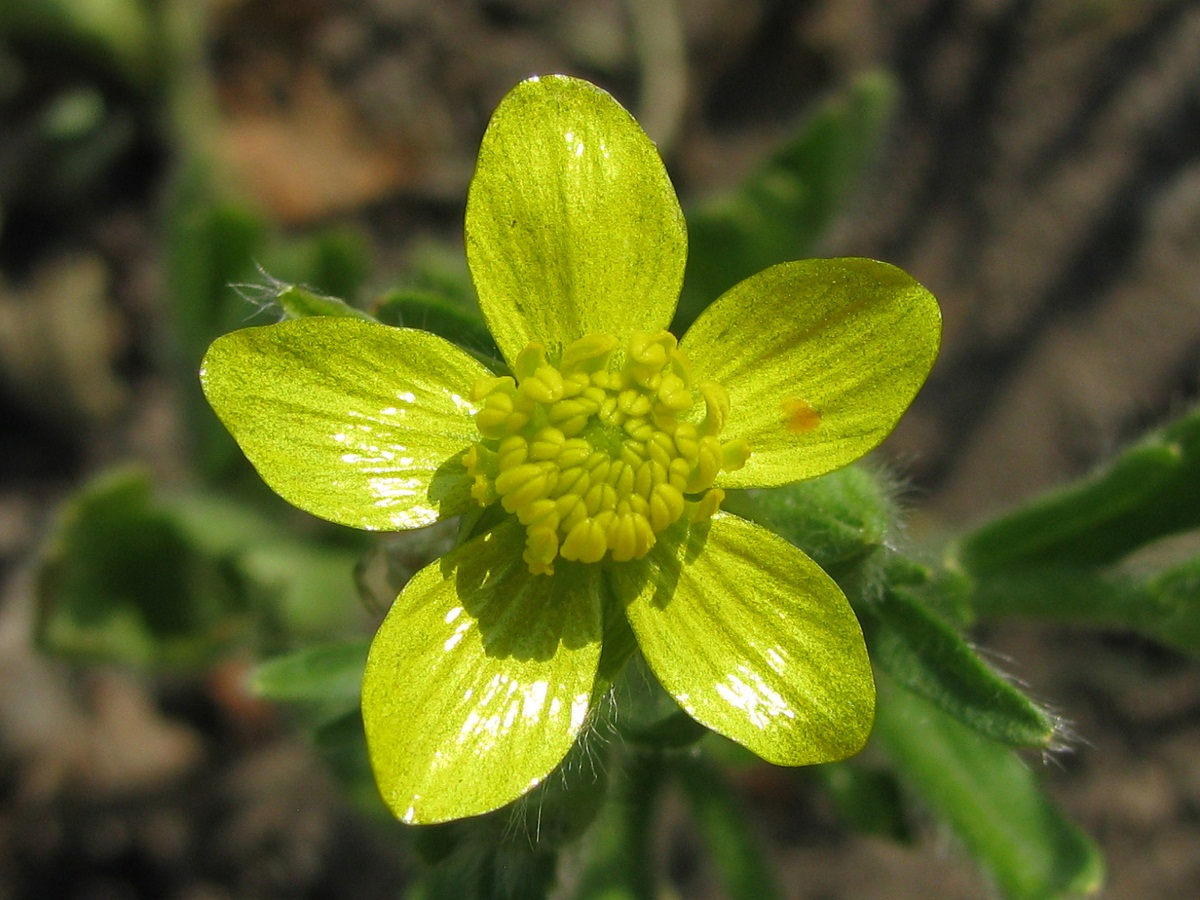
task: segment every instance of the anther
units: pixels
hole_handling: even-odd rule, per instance
[[[482,439],[461,456],[473,499],[486,506],[497,501],[526,528],[526,545],[522,557],[532,574],[552,574],[556,557],[595,564],[608,556],[616,564],[643,557],[655,546],[657,536],[681,518],[702,519],[714,514],[725,494],[712,486],[720,473],[742,467],[751,452],[744,438],[722,443],[719,437],[729,415],[729,395],[718,385],[706,382],[693,391],[690,364],[670,333],[633,334],[616,361],[617,341],[605,335],[589,335],[563,347],[561,367],[554,366],[541,342],[528,345],[513,362],[514,376],[480,378],[471,395],[480,406],[474,417]],[[702,397],[705,414],[699,425],[694,403]]]

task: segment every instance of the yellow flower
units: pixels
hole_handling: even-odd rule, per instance
[[[861,631],[841,591],[815,563],[780,537],[718,508],[728,489],[775,486],[827,473],[863,455],[888,433],[922,384],[936,355],[941,323],[933,297],[897,268],[865,259],[814,260],[778,265],[740,283],[714,302],[678,342],[668,331],[687,258],[684,219],[660,158],[633,118],[606,94],[585,82],[557,76],[526,81],[501,102],[484,138],[467,205],[467,254],[484,317],[508,367],[500,376],[439,336],[350,318],[309,318],[235,332],[213,343],[201,375],[210,402],[269,485],[295,505],[336,522],[372,530],[408,529],[460,514],[464,524],[458,548],[418,573],[400,594],[373,641],[363,686],[363,715],[372,763],[384,801],[406,822],[435,822],[494,810],[538,785],[564,757],[636,644],[662,685],[694,719],[778,764],[799,765],[844,758],[860,749],[873,722],[874,688]]]

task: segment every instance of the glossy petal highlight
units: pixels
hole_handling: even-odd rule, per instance
[[[752,452],[742,469],[721,474],[715,484],[726,488],[769,487],[818,476],[850,463],[875,447],[891,431],[927,377],[940,345],[941,315],[933,296],[903,271],[891,265],[867,259],[817,259],[779,264],[739,283],[708,307],[679,344],[694,362],[695,378],[717,380],[729,393],[731,408],[723,438],[747,440]]]
[[[420,571],[397,599],[372,643],[363,683],[363,717],[371,760],[382,796],[394,813],[407,823],[432,823],[479,814],[498,808],[531,790],[563,759],[584,724],[600,656],[601,618],[600,574],[594,566],[562,564],[556,576],[530,577],[522,558],[523,530],[511,519]]]
[[[874,683],[860,627],[839,587],[813,561],[775,534],[730,514],[717,513],[709,523],[693,524],[674,541],[662,540],[644,560],[613,568],[611,575],[617,595],[631,598],[626,613],[646,660],[666,690],[695,720],[741,744],[771,763],[796,766],[839,760],[859,752],[873,723]]]
[[[468,396],[475,379],[490,373],[470,356],[442,339],[425,332],[395,328],[349,318],[314,317],[232,332],[213,342],[202,364],[201,381],[210,404],[268,485],[290,503],[323,518],[349,526],[371,530],[398,530],[421,526],[470,509],[469,481],[461,462],[462,452],[479,437]]]
[[[484,316],[509,365],[530,341],[543,341],[553,356],[565,344],[594,332],[624,337],[634,331],[656,332],[668,326],[678,298],[686,255],[686,228],[675,193],[654,145],[631,116],[605,92],[586,82],[559,75],[527,80],[507,95],[494,114],[481,146],[466,209],[466,252]]]

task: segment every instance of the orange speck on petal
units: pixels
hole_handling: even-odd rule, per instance
[[[797,398],[789,398],[782,401],[782,409],[785,426],[792,434],[804,434],[817,428],[821,421],[821,415],[808,401]]]

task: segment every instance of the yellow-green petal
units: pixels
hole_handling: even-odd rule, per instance
[[[636,331],[659,332],[670,322],[679,295],[686,255],[686,229],[678,201],[656,148],[633,118],[609,94],[586,82],[562,76],[545,76],[524,81],[505,97],[492,117],[481,146],[466,209],[466,251],[481,307],[495,340],[510,365],[530,341],[541,340],[553,354],[565,344],[594,332],[620,336]]]
[[[848,258],[807,260],[776,265],[734,286],[708,308],[681,340],[681,347],[693,362],[696,379],[714,379],[727,389],[732,407],[721,439],[746,439],[752,452],[744,468],[719,474],[715,484],[722,487],[768,487],[818,476],[848,464],[875,447],[890,432],[927,377],[940,346],[941,314],[932,295],[902,270],[878,261]]]
[[[514,800],[538,785],[562,760],[585,723],[600,656],[601,616],[600,576],[597,568],[560,562],[553,576],[531,576],[522,558],[524,530],[511,519],[420,571],[403,590],[374,639],[364,675],[362,702],[368,749],[380,793],[397,817],[408,823],[434,823],[488,812]]]
[[[675,540],[661,540],[645,559],[612,568],[614,591],[627,601],[627,616],[644,656],[661,683],[687,713],[712,730],[733,739],[769,762],[782,765],[807,765],[846,758],[862,748],[873,724],[875,688],[861,629],[844,595],[830,577],[802,552],[769,531],[730,514],[718,513],[708,522],[695,523]]]
[[[470,481],[461,462],[462,453],[479,438],[469,397],[476,378],[490,374],[480,363],[448,342],[426,332],[395,328],[351,318],[313,317],[233,332],[215,340],[203,360],[200,379],[209,402],[267,484],[290,503],[330,521],[371,531],[416,528],[472,508]]]

